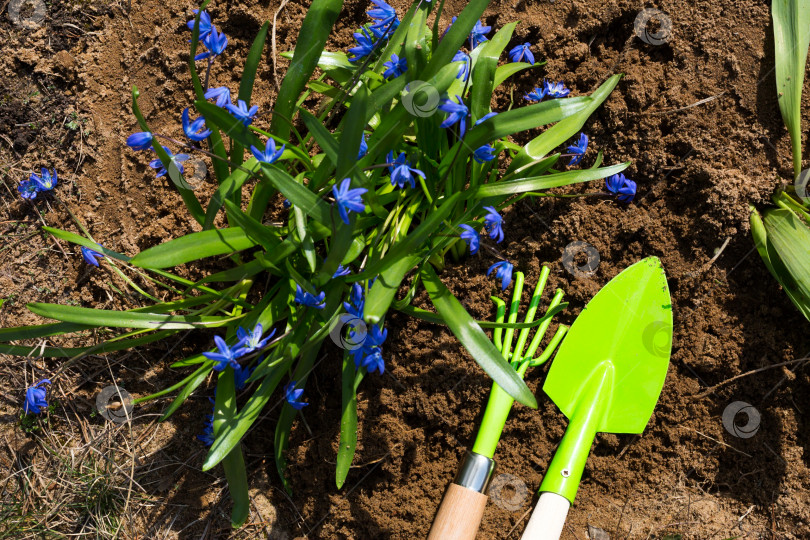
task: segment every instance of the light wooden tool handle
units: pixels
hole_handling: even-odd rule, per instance
[[[563,529],[570,506],[569,501],[564,497],[555,493],[547,492],[543,492],[540,496],[539,500],[522,535],[521,540],[559,540]]]
[[[473,540],[476,536],[487,501],[487,496],[474,490],[452,483],[448,488],[429,533],[428,540]]]

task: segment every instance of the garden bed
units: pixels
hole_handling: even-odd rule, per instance
[[[614,73],[624,74],[616,89],[585,125],[592,144],[615,162],[633,160],[626,174],[638,183],[637,199],[629,206],[605,197],[525,199],[504,213],[506,240],[498,246],[533,285],[544,263],[553,269],[547,290],[562,288],[570,305],[557,319],[569,325],[587,301],[615,274],[645,256],[658,255],[667,271],[675,320],[672,360],[660,402],[643,436],[598,435],[563,538],[585,538],[599,528],[614,538],[804,538],[810,528],[806,415],[810,409],[810,378],[802,359],[810,349],[805,320],[786,298],[757,255],[748,230],[748,203],[763,204],[781,179],[790,177],[790,141],[779,117],[773,72],[773,39],[768,4],[750,0],[734,3],[671,1],[658,5],[672,20],[672,37],[658,46],[642,42],[633,31],[642,3],[494,1],[483,17],[495,29],[519,19],[513,45],[528,41],[547,65],[517,75],[513,92],[494,95],[492,109],[503,111],[546,78],[563,81],[575,96],[589,93]],[[273,463],[273,432],[279,409],[269,406],[244,443],[253,505],[248,525],[238,533],[229,533],[229,502],[220,468],[200,473],[205,448],[194,437],[202,431],[213,380],[163,425],[154,422],[169,400],[146,405],[129,431],[91,415],[96,394],[114,381],[136,396],[152,393],[188,375],[168,364],[210,345],[211,334],[197,333],[127,353],[87,356],[56,378],[52,395],[59,404],[46,427],[27,436],[16,422],[25,385],[54,373],[61,361],[0,356],[4,392],[1,459],[9,471],[36,470],[35,493],[4,492],[2,520],[13,538],[36,537],[34,525],[68,533],[112,535],[120,523],[120,537],[251,538],[419,538],[425,534],[465,449],[471,446],[491,382],[446,328],[396,314],[387,324],[386,374],[366,377],[358,395],[360,423],[357,454],[344,488],[335,489],[334,474],[340,419],[340,351],[328,344],[306,392],[310,403],[294,426],[288,458],[292,495],[284,494]],[[198,229],[169,180],[158,178],[123,142],[136,128],[129,95],[133,84],[141,90],[140,104],[150,125],[169,126],[181,138],[180,113],[191,102],[186,23],[194,4],[147,1],[131,3],[50,2],[46,18],[33,29],[20,28],[5,12],[0,19],[0,156],[3,187],[0,211],[0,328],[46,322],[24,309],[27,302],[50,302],[108,309],[138,307],[138,298],[115,292],[124,285],[111,271],[87,267],[74,246],[37,232],[41,225],[76,230],[62,203],[21,201],[15,186],[33,170],[53,166],[60,172],[56,193],[104,246],[130,254]],[[502,490],[502,501],[488,505],[478,538],[519,538],[533,501],[520,497],[520,481],[534,492],[565,428],[565,419],[541,391],[544,369],[526,377],[540,408],[515,407],[497,451],[498,472],[515,476],[517,491]],[[211,72],[218,85],[235,85],[254,35],[279,7],[277,1],[215,2],[208,9],[230,40],[229,51]],[[90,447],[117,461],[108,505],[56,515],[48,505],[82,499],[82,481],[58,461]],[[482,257],[472,256],[446,267],[441,279],[476,319],[493,320],[492,293],[505,298]],[[574,240],[592,244],[601,258],[594,276],[577,280],[561,265],[562,250]],[[347,0],[327,49],[344,50],[353,45],[352,34],[366,19],[367,2]],[[753,437],[737,437],[722,425],[723,412],[734,401],[748,401],[762,416]],[[291,0],[279,14],[276,31],[277,52],[292,50],[307,4]],[[253,100],[267,121],[275,96],[273,53],[268,45],[258,73]],[[604,184],[594,182],[563,189],[568,194],[600,191]],[[196,189],[203,199],[216,189],[211,173]],[[465,2],[447,1],[444,18],[461,11]],[[58,342],[63,347],[93,343],[89,337]],[[105,509],[117,514],[114,526],[97,518]],[[210,269],[198,265],[184,270],[191,279]],[[279,81],[289,62],[276,56]],[[733,376],[785,363],[727,383]],[[410,3],[392,1],[401,16]],[[423,292],[415,305],[431,305]]]

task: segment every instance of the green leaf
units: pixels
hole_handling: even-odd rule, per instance
[[[126,262],[130,261],[130,257],[99,245],[92,241],[74,233],[46,226],[43,226],[42,229],[56,237],[67,241],[73,243],[90,248],[94,250],[102,253],[106,256]]]
[[[503,357],[481,328],[440,280],[431,265],[424,265],[420,274],[426,290],[438,312],[454,334],[470,353],[479,365],[503,390],[517,401],[532,408],[537,408],[537,402],[534,396],[521,378]]]
[[[257,245],[241,228],[225,228],[191,233],[184,236],[158,245],[143,251],[131,259],[131,264],[146,268],[167,268],[208,257],[227,254],[244,250]]]
[[[780,208],[765,210],[763,219],[764,227],[767,234],[767,245],[768,256],[769,268],[782,286],[796,307],[810,320],[810,229],[805,222],[790,210]]]
[[[605,178],[624,170],[629,166],[630,162],[594,169],[575,170],[538,176],[529,178],[491,183],[479,187],[473,195],[477,198],[481,198],[510,195],[546,189]]]
[[[541,66],[545,64],[545,62],[536,62],[535,64],[531,64],[522,62],[515,62],[513,63],[509,63],[498,67],[495,72],[493,86],[494,88],[498,88],[504,81],[513,75],[523,70]]]
[[[342,377],[342,412],[341,416],[339,444],[337,455],[336,476],[336,485],[339,490],[344,484],[355,455],[357,440],[357,409],[356,388],[363,376],[357,373],[351,355],[345,352],[343,356]]]
[[[351,101],[351,106],[346,114],[342,123],[342,130],[336,164],[336,183],[349,176],[352,172],[357,173],[356,169],[361,140],[364,135],[364,130],[366,125],[367,107],[369,95],[364,85],[360,85]]]
[[[94,328],[94,325],[70,323],[51,323],[47,324],[5,328],[0,328],[0,341],[24,340],[29,339],[37,339],[45,337],[58,336],[66,334]],[[31,346],[25,346],[31,349]]]
[[[291,493],[291,488],[285,476],[286,462],[285,456],[292,424],[298,413],[290,404],[284,401],[282,405],[282,409],[277,424],[274,439],[274,453],[277,470],[284,486],[288,493]],[[314,347],[302,353],[301,358],[292,376],[292,380],[296,381],[298,388],[304,388],[308,376],[311,372],[320,347]],[[309,333],[308,338],[312,338],[312,333]]]
[[[211,328],[222,327],[236,320],[232,317],[200,316],[184,315],[170,315],[129,311],[105,310],[56,304],[38,303],[31,303],[26,305],[30,311],[40,316],[65,322],[85,325],[130,328],[142,328],[167,330],[176,329]]]
[[[246,59],[245,65],[240,83],[238,95],[238,99],[245,101],[247,105],[250,105],[253,88],[257,70],[262,57],[263,50],[270,23],[267,20],[262,26],[256,36]]]
[[[252,92],[259,63],[261,59],[266,37],[269,27],[269,21],[266,21],[262,26],[256,36],[246,59],[245,65],[240,83],[237,99],[243,101],[250,106]],[[240,166],[244,158],[244,147],[237,142],[232,145],[230,155],[232,164],[232,168]],[[231,200],[238,202],[241,198],[241,185],[231,194]]]
[[[441,222],[449,215],[457,203],[467,198],[471,193],[455,193],[450,197],[436,210],[430,213],[426,219],[402,240],[398,241],[381,260],[374,261],[367,266],[362,273],[346,277],[347,282],[359,281],[373,278],[403,258],[412,256],[424,246],[428,238],[435,234],[440,227]]]
[[[254,241],[262,246],[265,250],[270,251],[278,247],[282,242],[277,235],[272,232],[272,229],[265,226],[242,211],[236,204],[229,200],[225,200],[225,205],[228,209],[229,214],[237,225]]]
[[[522,167],[543,158],[553,150],[578,133],[591,115],[607,98],[618,83],[622,75],[618,74],[611,77],[592,93],[585,107],[571,114],[567,115],[556,124],[528,143],[514,158],[508,169],[507,174],[517,170]],[[573,98],[565,98],[551,101],[566,101]]]
[[[132,339],[123,339],[119,336],[92,346],[78,348],[52,347],[46,347],[27,345],[10,345],[0,344],[0,354],[6,354],[18,356],[30,357],[34,353],[38,353],[33,357],[50,357],[69,358],[81,355],[92,354],[103,354],[116,351],[129,349],[163,339],[177,332],[170,330],[151,333]],[[66,323],[55,323],[57,324],[40,325],[44,327],[56,327]],[[2,340],[20,339],[24,338],[10,338],[3,337]],[[21,328],[3,329],[12,332]],[[124,335],[135,335],[134,331]],[[24,329],[38,327],[20,327]],[[49,333],[47,335],[60,335]]]
[[[315,69],[330,36],[332,27],[337,19],[343,4],[343,0],[313,0],[302,23],[296,42],[296,47],[294,55],[280,88],[275,103],[270,132],[288,140],[297,100]]]
[[[167,419],[181,406],[194,390],[202,384],[208,376],[214,364],[214,361],[208,361],[196,371],[192,379],[186,384],[163,414],[160,419],[161,422]]]
[[[490,112],[490,105],[494,91],[494,80],[499,58],[511,38],[517,22],[512,22],[500,29],[491,40],[480,46],[481,50],[477,58],[472,74],[472,82],[471,111],[473,120],[477,120]]]
[[[810,43],[810,3],[805,0],[772,0],[773,29],[775,48],[775,70],[779,107],[791,138],[794,170],[794,177],[801,173],[801,99],[807,54]]]
[[[456,143],[451,150],[446,153],[440,165],[440,172],[444,173],[454,161],[458,162],[467,158],[476,148],[512,134],[536,128],[545,125],[560,121],[567,117],[577,113],[587,107],[592,100],[588,97],[573,97],[575,98],[557,99],[506,111],[495,116],[470,129],[463,140]]]
[[[403,257],[381,272],[368,293],[364,306],[364,317],[370,324],[377,324],[388,310],[405,275],[418,264],[422,257],[417,254]]]
[[[250,501],[248,491],[247,474],[241,447],[236,444],[222,462],[231,497],[234,503],[231,515],[232,527],[238,528],[248,519]],[[229,431],[236,422],[237,413],[234,374],[234,370],[229,368],[220,373],[217,384],[213,418],[213,425],[214,435],[218,437]]]
[[[227,198],[233,198],[235,193],[241,193],[241,187],[259,168],[259,163],[255,158],[251,158],[244,166],[237,169],[219,184],[218,188],[213,195],[209,203],[203,225],[203,230],[208,230],[212,228],[215,219],[218,212]]]
[[[217,437],[209,450],[202,467],[203,472],[209,470],[218,464],[238,443],[259,415],[273,393],[281,379],[288,369],[291,359],[278,363],[264,379],[245,405],[239,412],[233,424],[221,437]]]
[[[330,226],[332,222],[331,207],[306,187],[288,174],[280,169],[268,164],[262,164],[262,172],[269,182],[289,200],[292,205],[301,209],[309,216],[326,226]]]
[[[324,126],[323,121],[319,119],[304,109],[301,109],[300,114],[302,120],[310,133],[324,152],[329,160],[334,166],[338,161],[339,144],[333,134]]]

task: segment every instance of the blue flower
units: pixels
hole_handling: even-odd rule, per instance
[[[228,40],[227,36],[222,32],[218,33],[215,27],[212,27],[211,32],[204,38],[203,43],[208,50],[208,51],[195,55],[195,61],[207,58],[212,59],[222,54],[227,46]]]
[[[362,319],[364,315],[364,291],[362,285],[356,282],[352,284],[352,287],[350,293],[349,302],[343,302],[343,306],[348,313],[359,319]]]
[[[387,28],[390,33],[397,28],[399,23],[395,9],[384,1],[382,0],[370,0],[378,7],[367,11],[368,16],[376,21],[371,27],[375,29],[383,29]]]
[[[41,172],[41,176],[34,173],[31,173],[28,181],[38,183],[38,191],[48,191],[53,189],[57,183],[57,173],[55,168],[53,173],[42,167]]]
[[[128,137],[126,141],[127,146],[136,151],[149,149],[153,140],[153,136],[151,132],[136,132]]]
[[[262,163],[271,164],[278,160],[283,154],[286,145],[282,145],[280,149],[276,150],[276,145],[275,140],[271,137],[266,142],[264,153],[254,146],[250,147],[251,152],[258,161]]]
[[[82,246],[81,249],[81,253],[83,258],[86,263],[94,266],[99,267],[98,259],[99,259],[105,256],[101,253],[88,247]]]
[[[234,377],[235,389],[239,391],[243,390],[247,384],[247,380],[252,374],[255,369],[255,367],[252,368],[247,366],[244,367],[240,366],[234,369]]]
[[[361,347],[351,350],[354,362],[357,369],[364,367],[370,373],[377,370],[381,375],[384,371],[384,362],[381,347],[387,337],[387,329],[381,330],[377,324],[373,325],[363,341]]]
[[[469,76],[470,59],[469,55],[464,52],[460,50],[453,56],[452,62],[464,62],[459,68],[456,78],[464,80],[466,82]]]
[[[163,146],[164,151],[166,151],[171,161],[177,168],[182,175],[184,172],[184,168],[181,162],[188,160],[190,156],[186,154],[180,154],[174,155],[169,148]],[[159,158],[152,160],[149,164],[149,166],[154,169],[158,169],[156,177],[160,177],[167,174],[166,167]]]
[[[391,150],[387,156],[388,165],[391,179],[391,184],[403,189],[407,181],[410,184],[411,188],[415,188],[415,180],[413,175],[415,174],[425,178],[425,174],[421,171],[412,167],[404,152],[400,153],[398,157],[394,161],[393,154]]]
[[[470,50],[474,49],[481,43],[488,40],[486,34],[490,32],[492,26],[484,26],[480,21],[476,21],[476,23],[470,34],[469,38],[471,43]]]
[[[316,296],[303,290],[300,285],[296,284],[295,302],[300,305],[312,307],[319,309],[323,309],[325,306],[325,292],[321,292]]]
[[[251,124],[258,110],[258,106],[254,105],[249,108],[244,100],[238,99],[238,105],[228,104],[225,107],[233,116],[239,120],[246,126]]]
[[[366,368],[368,373],[373,373],[376,369],[381,375],[384,371],[384,360],[382,354],[380,350],[374,350],[363,358],[361,365]]]
[[[476,162],[480,164],[494,160],[497,154],[494,147],[488,144],[482,146],[475,150],[473,156]]]
[[[566,97],[570,92],[570,90],[564,87],[564,85],[562,81],[555,83],[544,80],[543,83],[544,87],[545,95],[551,98],[559,98]]]
[[[192,122],[190,122],[189,115],[189,108],[185,108],[182,113],[182,124],[185,135],[192,141],[199,142],[207,138],[212,132],[208,129],[203,129],[205,126],[205,118],[200,117]]]
[[[348,60],[351,62],[355,62],[367,56],[372,52],[373,52],[376,45],[373,40],[371,34],[367,31],[365,27],[361,27],[360,32],[356,32],[353,34],[358,46],[348,49],[348,52],[354,56]]]
[[[336,278],[348,275],[352,274],[351,273],[351,268],[349,267],[345,267],[341,264],[339,264],[338,268],[333,275],[332,278]]]
[[[368,151],[368,146],[365,134],[363,134],[361,138],[361,140],[357,159],[359,160],[363,158],[366,154]]]
[[[497,115],[499,113],[495,112],[490,112],[485,115],[476,121],[474,125],[476,126]]]
[[[206,91],[204,95],[205,99],[216,98],[216,105],[220,107],[224,107],[229,104],[231,104],[231,98],[230,91],[227,87],[223,86],[221,87],[211,88]]]
[[[524,96],[526,100],[531,101],[542,101],[546,94],[546,90],[544,87],[543,89],[535,87],[534,90]]]
[[[511,282],[513,269],[513,265],[506,261],[500,261],[500,262],[493,264],[488,270],[486,275],[489,276],[492,271],[496,270],[495,278],[501,278],[502,282],[502,290],[505,290]]]
[[[460,226],[464,231],[460,234],[460,238],[465,241],[468,245],[470,249],[470,253],[474,254],[478,251],[480,242],[480,238],[478,232],[470,226],[465,224],[461,224]]]
[[[299,410],[308,405],[309,404],[300,400],[305,390],[295,388],[297,381],[291,381],[284,387],[285,399],[294,409]]]
[[[438,107],[438,109],[450,115],[441,123],[440,127],[447,128],[459,122],[459,136],[463,137],[466,130],[466,122],[469,114],[469,110],[464,103],[461,97],[457,95],[458,104],[450,99],[445,99]]]
[[[587,150],[589,140],[587,135],[581,132],[578,142],[574,144],[567,147],[567,151],[573,155],[568,165],[575,165],[580,163],[584,155]]]
[[[396,54],[392,54],[390,61],[384,63],[383,66],[387,68],[383,73],[383,77],[386,79],[393,76],[394,78],[398,77],[408,70],[407,62],[405,57],[400,58]]]
[[[208,352],[202,353],[204,357],[217,362],[212,368],[217,371],[222,371],[229,365],[235,369],[239,366],[237,360],[240,356],[238,348],[238,344],[230,348],[220,336],[214,336],[215,343],[219,352],[214,353]]]
[[[212,31],[213,27],[210,15],[205,11],[200,14],[199,33],[199,39],[204,40]],[[195,20],[193,19],[187,22],[187,26],[189,30],[193,31]],[[198,10],[194,8],[193,12],[196,16]]]
[[[531,44],[527,42],[522,45],[519,45],[510,50],[509,55],[511,62],[521,62],[525,59],[529,63],[533,65],[535,61],[533,54],[530,49]]]
[[[485,228],[489,234],[491,239],[496,239],[497,244],[498,243],[502,242],[504,238],[504,232],[502,228],[503,219],[495,208],[491,206],[484,206],[483,208],[489,212],[485,217]]]
[[[240,326],[237,330],[237,334],[238,342],[233,346],[236,357],[240,357],[263,348],[267,343],[275,334],[275,329],[270,332],[264,339],[262,339],[263,327],[261,324],[257,324],[252,331],[248,331]]]
[[[207,446],[211,446],[214,441],[213,414],[206,415],[206,423],[204,427],[202,435],[197,435],[197,438]]]
[[[39,191],[39,185],[37,182],[30,180],[22,180],[18,186],[18,190],[23,198],[26,199],[31,200],[35,199]]]
[[[631,203],[637,191],[637,184],[632,180],[626,178],[621,172],[613,175],[606,179],[606,185],[609,192],[615,195],[618,195],[618,200],[627,203]]]
[[[42,385],[51,384],[50,379],[43,379],[27,389],[26,392],[25,401],[23,405],[23,410],[24,414],[39,414],[42,408],[48,408],[46,397],[47,388],[42,388]]]
[[[282,204],[285,209],[287,209],[291,208],[292,204],[289,200],[285,198]]]
[[[339,189],[337,185],[333,185],[332,190],[338,209],[341,218],[345,224],[349,224],[348,212],[352,212],[361,213],[366,209],[361,196],[369,190],[362,188],[349,189],[351,178],[345,178],[341,183]]]

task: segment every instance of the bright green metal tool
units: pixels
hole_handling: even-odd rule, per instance
[[[488,403],[472,452],[468,452],[453,483],[449,487],[440,506],[427,540],[471,540],[475,537],[487,499],[485,494],[494,468],[493,456],[514,400],[494,382]],[[553,316],[568,305],[562,301],[563,292],[558,289],[552,299],[544,316],[536,322],[535,318],[549,274],[549,268],[543,267],[529,304],[523,325],[516,325],[524,282],[524,274],[516,272],[514,291],[506,323],[512,326],[506,328],[498,327],[493,332],[493,343],[522,378],[528,368],[546,363],[568,330],[561,324],[545,349],[539,356],[535,356]],[[497,306],[496,323],[503,323],[506,315],[506,304],[497,297],[491,297]],[[514,348],[512,347],[516,326],[521,326]],[[536,327],[535,333],[527,348],[528,337],[532,327]]]
[[[651,416],[662,389],[669,365],[673,324],[671,300],[664,270],[657,257],[648,257],[624,270],[597,293],[574,322],[559,349],[542,389],[569,419],[569,425],[550,464],[539,489],[541,497],[522,538],[526,540],[558,538],[569,506],[574,500],[591,446],[597,433],[642,433]]]

